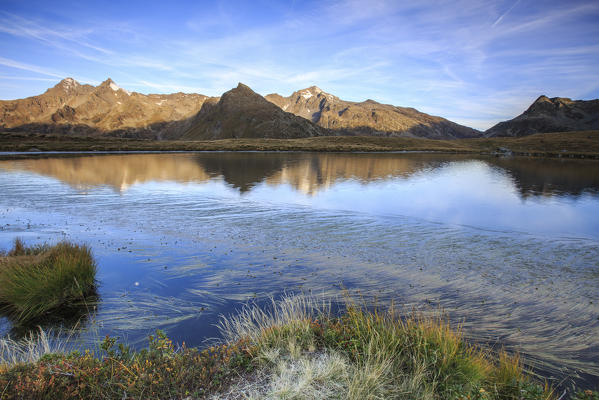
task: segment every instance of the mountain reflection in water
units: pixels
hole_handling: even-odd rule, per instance
[[[450,162],[479,161],[496,168],[511,178],[522,198],[539,195],[565,194],[579,196],[584,192],[599,193],[599,163],[579,160],[551,159],[476,157],[464,155],[410,154],[374,154],[266,153],[235,153],[219,152],[213,153],[178,154],[144,154],[77,156],[26,159],[0,161],[0,169],[29,171],[58,179],[78,189],[102,185],[108,185],[121,192],[132,185],[152,181],[171,181],[181,183],[202,182],[221,177],[226,183],[246,193],[259,183],[265,182],[271,185],[289,184],[300,192],[312,195],[342,180],[354,179],[364,183],[398,177],[408,178],[412,175],[446,166]]]

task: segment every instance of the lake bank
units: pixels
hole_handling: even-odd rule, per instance
[[[446,140],[437,140],[416,138],[336,136],[319,137],[300,139],[230,139],[203,141],[162,141],[90,137],[78,137],[62,135],[32,135],[16,133],[0,133],[0,151],[9,152],[52,151],[230,151],[299,151],[322,152],[428,152],[471,154],[521,155],[541,157],[553,157],[599,159],[599,131],[572,132],[539,134],[518,138],[489,138]]]
[[[20,398],[26,393],[29,398],[149,398],[222,399],[245,398],[366,399],[370,398],[468,399],[554,400],[565,395],[527,372],[518,356],[472,346],[465,341],[459,327],[451,327],[442,316],[402,315],[393,309],[369,310],[346,297],[344,311],[339,317],[331,313],[331,304],[324,299],[302,296],[286,296],[266,306],[249,305],[236,314],[221,318],[219,328],[224,339],[220,344],[198,349],[175,345],[160,331],[150,337],[148,348],[136,352],[114,338],[106,337],[96,350],[69,352],[63,347],[57,353],[47,346],[45,351],[38,351],[39,342],[48,341],[46,336],[30,340],[29,351],[22,351],[17,343],[7,342],[1,347],[0,386],[5,399]]]

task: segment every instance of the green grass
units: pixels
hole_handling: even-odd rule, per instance
[[[43,246],[26,247],[21,240],[17,239],[12,250],[5,255],[0,257],[0,312],[8,316],[18,323],[30,323],[57,314],[68,314],[69,310],[85,304],[86,298],[95,295],[96,281],[96,264],[88,247],[84,245],[78,245],[67,242],[61,242],[53,246],[41,245]]]
[[[414,314],[401,317],[393,308],[383,311],[369,310],[348,300],[346,312],[337,318],[330,311],[330,303],[311,298],[290,296],[274,302],[270,308],[248,306],[238,314],[222,318],[220,325],[224,343],[201,350],[175,346],[161,331],[150,337],[148,348],[135,351],[107,336],[96,353],[90,351],[65,353],[63,345],[56,354],[38,338],[31,337],[30,351],[10,350],[17,358],[0,359],[0,399],[7,399],[252,399],[353,399],[504,400],[555,400],[559,397],[547,386],[529,377],[518,355],[498,354],[470,345],[463,339],[459,327],[453,329],[443,317],[426,317]],[[588,391],[570,395],[575,400],[595,400],[599,394]],[[11,342],[9,346],[28,346],[25,342]]]

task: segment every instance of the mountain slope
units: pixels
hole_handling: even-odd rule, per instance
[[[52,88],[48,89],[44,94],[23,99],[7,101],[0,101],[0,128],[30,132],[74,133],[95,134],[109,134],[122,136],[156,138],[177,138],[189,127],[190,120],[201,108],[208,97],[203,95],[178,93],[166,95],[153,94],[147,95],[123,90],[109,78],[98,86],[82,85],[71,78],[66,78]]]
[[[398,107],[379,103],[372,100],[357,103],[342,100],[337,97],[323,91],[315,85],[295,92],[287,98],[277,94],[270,94],[265,97],[283,110],[305,118],[322,127],[342,134],[359,135],[374,135],[420,137],[439,139],[447,139],[481,137],[481,133],[474,129],[457,124],[443,118],[429,115],[410,108]]]
[[[511,120],[499,123],[484,132],[486,137],[512,136],[524,136],[538,133],[595,130],[599,129],[599,99],[587,101],[556,97],[550,98],[542,95],[522,114]]]
[[[204,104],[199,114],[195,117],[189,130],[183,135],[182,139],[191,140],[237,138],[300,138],[324,135],[324,130],[304,119],[284,111],[253,91],[246,85],[240,83],[237,87],[223,94],[219,100],[212,99]]]

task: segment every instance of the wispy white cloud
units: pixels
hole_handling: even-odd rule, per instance
[[[161,91],[161,93],[185,92],[186,93],[201,93],[201,94],[205,92],[205,88],[195,86],[181,85],[177,83],[161,82],[152,82],[144,80],[142,80],[135,82],[125,82],[121,84],[125,87],[131,87],[150,88]]]
[[[505,12],[498,17],[492,25],[492,27],[494,27],[500,23],[505,17],[507,15],[519,4],[521,0],[518,0],[514,2],[512,6],[508,8]]]
[[[413,107],[459,121],[475,121],[479,129],[485,120],[489,126],[499,118],[511,118],[539,94],[544,93],[566,96],[589,96],[598,89],[588,82],[598,82],[599,45],[590,38],[599,36],[599,28],[588,21],[599,16],[599,3],[589,0],[573,0],[570,4],[551,0],[542,6],[519,0],[507,0],[489,3],[472,0],[425,0],[417,2],[399,2],[392,0],[335,0],[327,2],[290,4],[275,2],[261,9],[260,23],[253,23],[250,9],[238,10],[240,4],[224,1],[214,2],[184,14],[167,29],[157,30],[133,18],[83,20],[66,25],[42,17],[0,12],[0,34],[57,51],[54,63],[37,62],[34,54],[24,59],[16,49],[13,53],[3,52],[0,65],[53,77],[64,77],[63,69],[82,71],[102,80],[107,76],[143,92],[191,91],[216,96],[242,81],[263,94],[274,92],[287,94],[296,89],[316,84],[350,100],[374,99],[383,102]],[[8,48],[6,40],[0,49]]]
[[[66,75],[63,73],[47,69],[39,66],[23,63],[13,60],[2,57],[0,57],[0,64],[8,67],[41,74],[43,75],[50,76],[63,79]]]
[[[17,76],[13,75],[9,76],[5,75],[0,75],[0,79],[4,80],[17,81],[21,80],[28,81],[35,81],[52,82],[56,82],[56,78],[43,78],[37,77]]]
[[[1,12],[4,16],[0,20],[0,31],[11,35],[25,37],[40,41],[53,46],[61,48],[66,48],[60,41],[65,41],[105,54],[112,54],[112,51],[90,43],[85,38],[92,32],[89,29],[81,30],[69,28],[52,29],[37,22],[20,16],[5,12]]]

